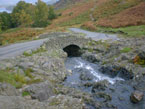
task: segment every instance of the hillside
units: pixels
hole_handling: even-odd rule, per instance
[[[120,0],[116,1],[112,0],[61,0],[54,5],[54,6],[58,8],[57,12],[62,14],[58,18],[54,20],[51,26],[51,30],[54,26],[55,28],[61,27],[73,27],[77,26],[87,29],[95,31],[100,31],[100,27],[105,27],[116,28],[132,26],[137,26],[144,25],[145,23],[145,1],[143,0]]]
[[[70,5],[72,5],[81,1],[84,1],[82,0],[60,0],[54,4],[55,9],[60,9],[68,7]]]

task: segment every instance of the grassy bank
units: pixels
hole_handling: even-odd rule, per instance
[[[12,70],[14,69],[8,68],[4,70],[0,70],[0,82],[4,83],[8,83],[12,85],[17,88],[21,88],[23,85],[28,84],[36,83],[42,81],[39,79],[35,79],[35,77],[30,74],[34,71],[31,69],[26,69],[24,72],[24,74],[22,74],[18,71],[20,70],[16,71]],[[25,79],[27,78],[31,78],[29,80]]]
[[[142,37],[143,36],[144,38],[145,34],[145,25],[141,25],[139,26],[133,26],[118,28],[114,28],[108,27],[110,28],[105,27],[107,28],[103,27],[97,27],[97,30],[95,31],[101,32],[112,33],[116,33],[121,34],[125,36],[132,37]]]
[[[17,42],[28,40],[36,39],[36,35],[37,36],[45,31],[42,29],[28,28],[12,28],[14,29],[10,29],[6,31],[1,32],[0,35],[0,45],[5,45]]]

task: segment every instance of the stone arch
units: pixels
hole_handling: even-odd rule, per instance
[[[63,51],[67,53],[68,57],[77,57],[81,55],[81,50],[80,52],[81,49],[78,45],[72,44],[69,45],[63,48]]]

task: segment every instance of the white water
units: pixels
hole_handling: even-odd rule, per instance
[[[76,68],[81,68],[89,70],[90,73],[95,77],[94,81],[98,82],[99,81],[106,80],[110,83],[113,84],[117,81],[123,81],[125,80],[119,77],[112,78],[108,76],[103,74],[98,70],[99,68],[97,64],[90,63],[86,61],[81,59],[82,58],[70,58],[70,61],[69,59],[70,63],[71,61],[70,66],[68,61],[67,65],[68,63],[68,65],[65,66],[67,66],[71,69],[69,70],[78,69]],[[72,66],[73,65],[75,66]]]

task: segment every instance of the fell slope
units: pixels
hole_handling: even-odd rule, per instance
[[[94,25],[109,27],[121,27],[133,25],[140,25],[144,24],[145,8],[145,1],[143,0],[102,0],[61,0],[54,5],[59,7],[61,7],[60,8],[69,4],[69,7],[68,7],[62,11],[61,10],[62,16],[58,17],[53,23],[57,24],[61,24],[61,26],[70,26],[78,24],[82,24],[89,21],[89,22],[92,21]],[[71,3],[71,7],[70,5]]]
[[[84,1],[82,0],[60,0],[54,4],[55,9],[59,9],[67,7],[68,5],[72,5],[81,1]]]

